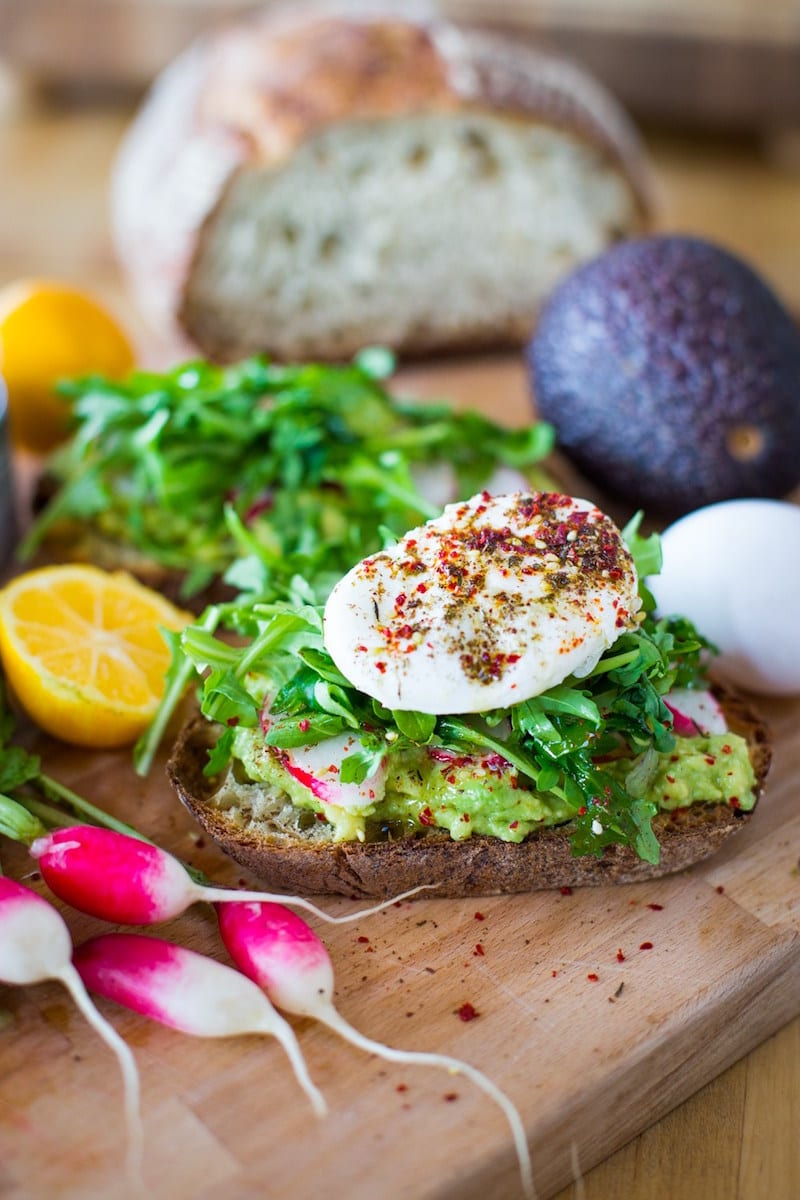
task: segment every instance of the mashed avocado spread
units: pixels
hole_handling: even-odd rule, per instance
[[[280,755],[266,746],[258,729],[241,728],[236,730],[232,751],[248,779],[263,782],[286,793],[295,806],[324,813],[338,840],[378,840],[422,831],[433,826],[446,829],[454,840],[465,840],[475,832],[518,843],[536,829],[566,823],[577,814],[577,808],[553,792],[539,793],[498,755],[480,756],[460,755],[444,748],[408,748],[390,755],[384,796],[368,807],[354,812],[319,800],[284,768]],[[656,755],[644,796],[660,809],[673,810],[699,802],[724,803],[748,812],[754,805],[754,776],[745,739],[728,731],[723,734],[676,738],[672,752]],[[624,758],[603,762],[603,769],[624,785],[634,760]]]

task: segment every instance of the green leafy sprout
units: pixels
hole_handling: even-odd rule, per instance
[[[420,492],[413,477],[419,468],[447,461],[454,469],[461,498],[475,493],[501,463],[526,472],[533,486],[550,486],[536,466],[553,448],[553,429],[541,422],[519,430],[507,429],[474,412],[456,411],[446,404],[404,402],[391,396],[384,383],[395,367],[391,353],[370,347],[346,365],[281,365],[257,356],[227,368],[194,361],[162,374],[137,372],[121,383],[95,377],[63,383],[59,390],[70,400],[74,429],[71,439],[50,458],[47,473],[54,493],[21,546],[21,558],[28,559],[47,537],[79,541],[86,533],[121,544],[147,560],[183,574],[183,598],[191,597],[228,571],[232,588],[282,599],[294,575],[302,575],[323,595],[353,564],[422,521],[441,513]]]

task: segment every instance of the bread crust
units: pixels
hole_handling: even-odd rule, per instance
[[[117,250],[147,312],[149,308],[155,327],[167,321],[187,349],[193,342],[213,358],[232,357],[233,348],[220,339],[202,298],[192,294],[193,269],[233,181],[241,171],[281,165],[304,142],[335,123],[389,120],[421,113],[484,112],[557,128],[594,147],[621,172],[634,197],[642,228],[651,208],[651,186],[644,153],[634,129],[611,96],[580,68],[551,54],[482,32],[462,30],[430,16],[389,15],[368,5],[352,5],[339,12],[314,4],[266,10],[196,43],[161,76],[125,140],[115,170],[112,203]],[[518,344],[530,330],[498,330],[494,345]],[[437,349],[458,349],[457,342]]]
[[[721,804],[696,803],[685,809],[657,814],[653,825],[662,850],[657,867],[640,860],[629,847],[606,846],[601,857],[573,857],[566,828],[546,828],[515,844],[479,834],[457,843],[444,831],[435,830],[390,842],[307,843],[240,826],[228,813],[207,803],[216,785],[202,776],[206,750],[214,743],[219,728],[196,716],[182,730],[168,764],[168,775],[181,801],[223,850],[271,887],[293,893],[342,894],[354,897],[389,897],[423,884],[436,885],[430,894],[449,897],[464,897],[578,886],[629,883],[675,873],[709,857],[747,822],[752,815]],[[746,737],[756,780],[756,797],[760,795],[770,767],[771,751],[768,729],[740,695],[726,688],[716,687],[730,730]]]

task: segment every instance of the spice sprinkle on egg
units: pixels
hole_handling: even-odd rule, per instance
[[[640,603],[635,566],[615,524],[591,502],[556,493],[516,493],[495,497],[483,492],[462,503],[448,506],[441,517],[409,532],[395,545],[358,563],[335,587],[325,609],[325,645],[338,668],[361,690],[389,708],[439,713],[483,712],[534,697],[571,675],[583,676],[593,669],[602,654],[625,630],[635,626]]]

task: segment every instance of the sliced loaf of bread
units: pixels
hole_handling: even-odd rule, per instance
[[[580,68],[548,54],[486,33],[462,30],[436,18],[390,14],[384,8],[352,3],[344,8],[305,4],[267,10],[196,43],[163,74],[127,135],[118,158],[113,186],[113,216],[117,250],[145,311],[163,333],[166,328],[219,361],[262,350],[281,358],[347,358],[365,344],[383,343],[406,355],[523,343],[532,329],[540,303],[562,276],[618,239],[642,231],[648,220],[647,170],[639,139],[613,98]]]

